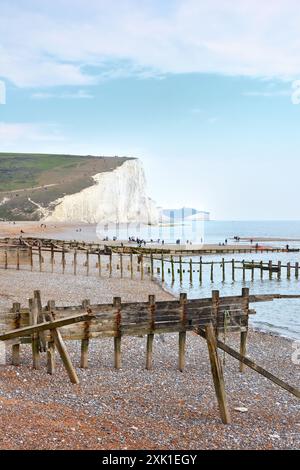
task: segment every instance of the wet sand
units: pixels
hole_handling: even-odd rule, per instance
[[[121,241],[125,246],[136,246],[136,243],[129,243],[128,240],[120,240],[114,241],[111,239],[104,241],[105,232],[98,230],[96,224],[88,224],[46,223],[46,227],[41,227],[42,222],[18,222],[14,223],[4,222],[0,222],[0,238],[11,237],[19,237],[21,234],[23,238],[29,237],[50,238],[64,240],[76,240],[88,243],[96,243],[114,245],[120,245]],[[171,244],[153,243],[147,242],[146,248],[180,250],[185,251],[198,250],[204,253],[212,251],[223,253],[244,250],[250,251],[256,249],[255,244],[239,243],[231,243],[226,245],[212,244]],[[266,245],[260,244],[256,250],[273,249],[281,249],[275,245]]]

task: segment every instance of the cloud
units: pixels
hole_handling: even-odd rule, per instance
[[[65,140],[55,125],[49,124],[27,123],[16,123],[0,122],[0,144],[2,149],[9,149],[12,145],[19,144],[38,143],[45,142],[43,143],[54,142],[60,142]]]
[[[248,91],[241,93],[245,96],[260,97],[274,97],[287,96],[291,96],[291,90],[278,90],[276,91]]]
[[[60,99],[93,99],[94,97],[93,95],[85,90],[77,90],[79,91],[72,92],[66,93],[68,92],[60,93],[38,92],[32,94],[31,97],[35,99],[53,99],[51,98]]]
[[[291,99],[292,103],[296,105],[300,104],[300,80],[295,80],[292,84],[292,92]]]
[[[5,81],[4,83],[1,79],[0,81],[0,105],[5,105],[6,103],[6,88]]]
[[[299,0],[275,0],[264,2],[257,0],[245,0],[238,2],[234,0],[163,0],[113,0],[66,0],[54,1],[20,0],[14,3],[9,0],[1,0],[0,35],[0,77],[9,80],[19,87],[44,87],[62,85],[88,86],[97,83],[102,79],[130,75],[145,78],[154,76],[160,77],[168,73],[212,73],[286,79],[297,79],[300,74],[299,36],[300,4]]]

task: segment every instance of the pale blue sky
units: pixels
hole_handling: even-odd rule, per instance
[[[201,0],[122,0],[111,2],[102,0],[12,1],[0,0],[0,79],[5,82],[7,90],[6,105],[0,105],[0,150],[138,156],[144,162],[148,183],[148,193],[163,207],[189,205],[209,211],[214,219],[299,219],[297,190],[299,173],[300,109],[295,81],[300,78],[300,4],[293,0],[267,0],[263,6],[257,1],[212,0],[209,5]]]

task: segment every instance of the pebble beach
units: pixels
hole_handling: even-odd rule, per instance
[[[32,370],[31,348],[26,345],[22,345],[21,366],[10,366],[10,347],[7,352],[7,366],[0,365],[0,418],[5,433],[0,434],[0,449],[266,449],[298,449],[300,442],[300,413],[299,400],[248,368],[241,375],[237,361],[227,356],[224,368],[226,388],[233,423],[225,426],[221,423],[210,371],[206,343],[195,334],[188,333],[186,367],[183,373],[177,370],[178,338],[176,334],[156,335],[154,345],[154,365],[152,371],[145,371],[145,357],[146,337],[124,337],[122,343],[122,370],[116,371],[113,367],[113,340],[109,339],[91,341],[89,369],[79,369],[80,341],[66,342],[80,380],[80,385],[71,385],[59,358],[55,375],[49,376],[46,372],[46,358],[42,357],[42,370]],[[79,304],[85,297],[96,303],[111,303],[113,296],[121,296],[124,301],[147,301],[149,294],[154,294],[158,300],[172,299],[171,295],[149,279],[141,280],[90,277],[44,273],[9,270],[0,270],[0,304],[2,311],[11,307],[13,301],[23,302],[31,296],[34,289],[41,289],[43,301],[54,298],[58,305]],[[292,363],[293,344],[290,340],[250,330],[248,355],[277,376],[297,387],[300,383],[299,374],[300,366]],[[231,334],[225,341],[237,348],[239,335]]]
[[[22,346],[22,366],[0,366],[0,411],[1,427],[6,431],[0,435],[0,449],[146,449],[150,450],[167,449],[298,449],[300,442],[300,417],[299,400],[248,368],[243,375],[238,370],[238,362],[228,356],[224,367],[226,388],[232,420],[232,424],[226,426],[221,423],[214,391],[205,341],[194,334],[188,334],[186,368],[182,373],[177,370],[177,335],[155,336],[154,349],[154,365],[152,371],[145,371],[145,349],[146,339],[125,337],[122,342],[123,359],[122,370],[113,370],[113,340],[91,341],[89,370],[79,369],[80,342],[68,342],[68,348],[80,379],[80,385],[71,385],[59,360],[56,373],[52,376],[47,375],[44,357],[41,370],[33,371],[30,346]],[[249,355],[275,374],[299,387],[299,367],[291,362],[292,343],[285,339],[251,331],[249,337]],[[237,346],[237,336],[228,338],[228,343]]]

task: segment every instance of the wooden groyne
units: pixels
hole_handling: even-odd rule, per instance
[[[0,269],[11,269],[79,275],[104,277],[106,276],[138,278],[143,280],[146,275],[152,279],[156,278],[163,282],[167,280],[172,284],[176,282],[183,283],[184,279],[188,278],[190,285],[201,284],[207,280],[212,283],[216,280],[224,282],[227,280],[236,281],[237,279],[245,281],[249,276],[252,282],[256,278],[263,279],[284,278],[289,279],[294,278],[299,280],[299,262],[263,261],[247,261],[233,258],[229,260],[223,258],[219,260],[207,260],[201,256],[188,258],[183,256],[163,255],[153,255],[115,253],[107,249],[96,250],[92,247],[68,247],[52,244],[48,246],[26,246],[4,245],[0,246]]]
[[[21,345],[30,342],[32,349],[33,369],[41,369],[41,353],[47,353],[47,372],[52,375],[55,371],[55,350],[57,350],[66,369],[72,383],[76,384],[79,382],[77,373],[68,353],[65,341],[72,340],[81,340],[80,368],[88,368],[89,341],[109,337],[114,339],[114,367],[120,370],[122,362],[122,337],[127,336],[146,336],[146,355],[145,366],[149,371],[153,366],[153,340],[155,334],[178,333],[178,369],[184,371],[187,332],[191,331],[206,339],[215,390],[223,423],[230,423],[231,419],[225,391],[222,363],[218,355],[218,347],[239,361],[241,373],[246,365],[300,399],[300,391],[270,373],[246,356],[249,314],[256,313],[250,309],[250,303],[269,301],[282,298],[300,298],[300,296],[286,296],[278,294],[272,294],[260,296],[249,295],[249,290],[244,288],[240,296],[219,297],[219,291],[213,291],[211,298],[189,299],[183,292],[178,300],[157,302],[154,296],[149,296],[149,302],[139,303],[122,303],[121,298],[114,297],[112,304],[101,304],[93,305],[86,299],[79,306],[57,307],[54,300],[49,300],[43,307],[40,290],[35,292],[27,308],[15,302],[10,310],[0,313],[0,342],[6,342],[12,346],[12,362],[16,367],[21,361]],[[226,344],[226,336],[232,332],[240,333],[240,352],[236,351]],[[224,336],[224,342],[218,338],[221,332]]]
[[[90,253],[106,250],[116,253],[129,254],[158,255],[156,254],[189,256],[216,254],[234,254],[257,253],[272,253],[295,252],[300,252],[300,248],[284,247],[277,247],[257,245],[244,245],[240,244],[230,245],[206,244],[193,246],[188,244],[180,245],[168,244],[155,245],[151,246],[149,243],[145,246],[138,246],[138,244],[126,242],[122,243],[107,241],[102,241],[102,243],[93,243],[75,240],[62,240],[47,238],[25,237],[18,238],[14,237],[8,237],[0,239],[0,245],[9,245],[16,246],[22,244],[26,246],[49,248],[53,246],[58,249],[70,250],[69,249],[85,250],[89,249]]]

